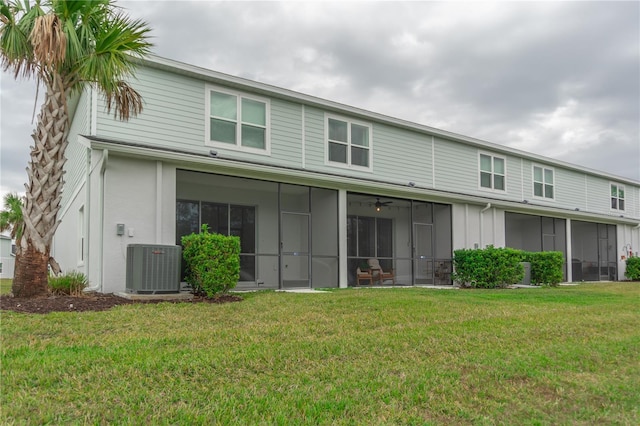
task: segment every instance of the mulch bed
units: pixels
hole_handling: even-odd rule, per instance
[[[237,295],[228,294],[219,296],[211,299],[200,296],[196,296],[191,300],[131,300],[116,296],[112,294],[87,294],[80,296],[54,296],[31,298],[15,298],[9,295],[4,295],[0,296],[0,310],[7,310],[24,313],[33,313],[44,314],[52,312],[71,312],[102,311],[110,309],[116,306],[134,304],[177,303],[212,303],[217,304],[243,301],[243,298]]]

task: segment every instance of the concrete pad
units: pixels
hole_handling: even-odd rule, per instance
[[[275,291],[278,292],[299,293],[305,293],[320,294],[320,293],[324,294],[328,294],[330,292],[325,291],[321,291],[313,289],[303,288],[299,289],[279,289]]]
[[[459,288],[458,286],[448,285],[417,285],[414,287],[423,288],[432,289],[436,289],[443,290],[441,289],[448,290],[458,290]]]
[[[183,300],[193,300],[193,294],[184,292],[184,293],[155,294],[139,294],[133,293],[119,292],[113,294],[116,296],[121,297],[125,299],[132,300],[142,301],[149,300],[164,300],[168,301]]]

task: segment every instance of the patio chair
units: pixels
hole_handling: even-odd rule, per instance
[[[373,285],[373,275],[370,269],[368,270],[362,270],[359,266],[357,269],[357,285],[360,285],[360,282],[364,280],[364,281],[368,280],[370,285]]]
[[[392,284],[395,285],[395,274],[393,269],[388,271],[384,271],[380,265],[378,259],[372,258],[367,261],[370,267],[371,272],[374,278],[375,279],[379,280],[381,286],[385,280],[392,280]]]

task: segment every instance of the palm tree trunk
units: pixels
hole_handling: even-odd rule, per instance
[[[45,80],[47,90],[33,137],[34,144],[31,148],[31,159],[27,169],[30,182],[26,186],[25,203],[23,207],[24,231],[16,256],[16,266],[12,288],[13,295],[17,297],[30,297],[47,294],[47,267],[49,263],[51,243],[58,224],[57,215],[60,208],[65,158],[64,154],[68,143],[67,138],[69,127],[68,112],[66,102],[66,91],[62,80],[59,75],[54,73]]]
[[[16,255],[16,259],[13,283],[12,284],[12,292],[15,297],[32,297],[44,295],[48,294],[48,264],[49,254],[37,251],[33,246],[29,246]]]

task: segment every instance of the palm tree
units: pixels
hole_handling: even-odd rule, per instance
[[[17,193],[7,193],[4,198],[4,210],[0,211],[0,232],[10,230],[10,238],[17,241],[18,245],[22,235],[24,224],[22,214],[22,200]]]
[[[28,180],[23,208],[24,230],[16,255],[16,264],[12,290],[14,296],[29,297],[47,293],[47,266],[50,262],[50,249],[53,236],[59,223],[57,215],[60,208],[65,158],[70,121],[67,103],[70,96],[78,95],[87,85],[92,85],[104,94],[109,111],[113,107],[115,116],[124,121],[142,111],[142,97],[124,80],[134,75],[136,59],[148,54],[152,43],[148,41],[149,29],[144,21],[130,19],[112,0],[37,0],[32,4],[30,0],[0,1],[0,60],[4,69],[13,71],[16,78],[35,78],[47,89],[33,135],[34,144],[31,148],[31,157],[27,168]]]

